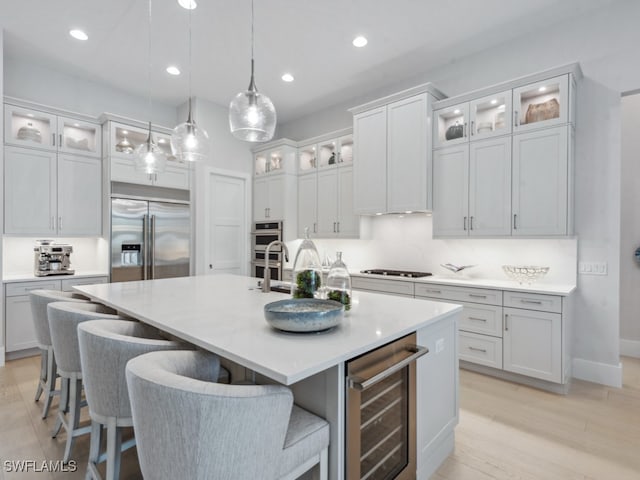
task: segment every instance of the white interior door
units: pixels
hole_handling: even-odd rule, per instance
[[[242,275],[248,275],[248,202],[247,193],[248,179],[242,175],[217,171],[213,169],[207,172],[207,211],[205,223],[206,238],[205,256],[206,266],[205,271],[210,274],[228,273]]]

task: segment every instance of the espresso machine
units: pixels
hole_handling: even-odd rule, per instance
[[[43,240],[37,242],[34,248],[34,272],[35,276],[61,275],[67,275],[76,273],[71,268],[70,256],[73,251],[73,247],[68,244],[55,244],[50,241]]]

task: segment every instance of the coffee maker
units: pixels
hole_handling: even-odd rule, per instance
[[[70,255],[73,251],[73,247],[68,244],[55,244],[47,240],[38,240],[34,249],[34,272],[35,276],[40,276],[72,274],[76,273],[71,268]]]

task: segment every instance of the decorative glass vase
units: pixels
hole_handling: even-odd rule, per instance
[[[351,307],[352,290],[351,285],[351,278],[346,266],[342,260],[342,252],[336,252],[336,259],[332,264],[329,271],[325,290],[327,299],[337,301],[343,304],[345,309],[345,313],[349,311]]]
[[[321,286],[322,282],[322,270],[319,255],[315,245],[309,238],[308,228],[305,228],[305,237],[298,250],[294,261],[293,272],[293,278],[291,292],[293,298],[314,298]]]

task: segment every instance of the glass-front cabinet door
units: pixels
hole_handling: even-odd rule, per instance
[[[87,122],[83,122],[72,118],[62,117],[58,117],[57,121],[58,141],[58,149],[63,152],[91,156],[101,156],[101,130],[99,125]]]
[[[479,139],[511,133],[511,90],[509,90],[475,100],[470,103],[470,130],[471,140]]]
[[[298,169],[299,173],[307,173],[313,171],[317,168],[317,164],[316,145],[312,144],[298,148]]]
[[[54,115],[34,110],[30,110],[7,104],[5,104],[5,143],[22,146],[50,150],[56,150],[58,142],[56,124],[56,116]]]
[[[568,122],[569,91],[568,80],[568,74],[513,89],[514,131],[521,131],[561,124]]]
[[[122,124],[113,123],[111,129],[111,156],[125,157],[133,159],[137,147],[146,142],[149,134],[148,129],[139,128]],[[175,160],[172,154],[169,135],[158,133],[152,131],[152,136],[157,145],[161,148],[166,155],[168,160]]]
[[[353,161],[353,135],[349,134],[341,137],[338,140],[339,146],[338,159],[338,163],[340,163],[348,165],[352,165]]]
[[[470,104],[466,103],[434,111],[434,127],[433,138],[435,147],[441,147],[463,143],[468,141],[469,106]]]
[[[329,166],[333,166],[337,164],[337,157],[338,151],[337,146],[337,142],[335,139],[321,142],[318,145],[318,164],[319,168],[324,168]]]
[[[276,172],[282,170],[284,166],[284,160],[283,162],[284,152],[277,148],[276,150],[265,151],[256,153],[254,157],[254,171],[255,175],[261,175],[272,172]]]

